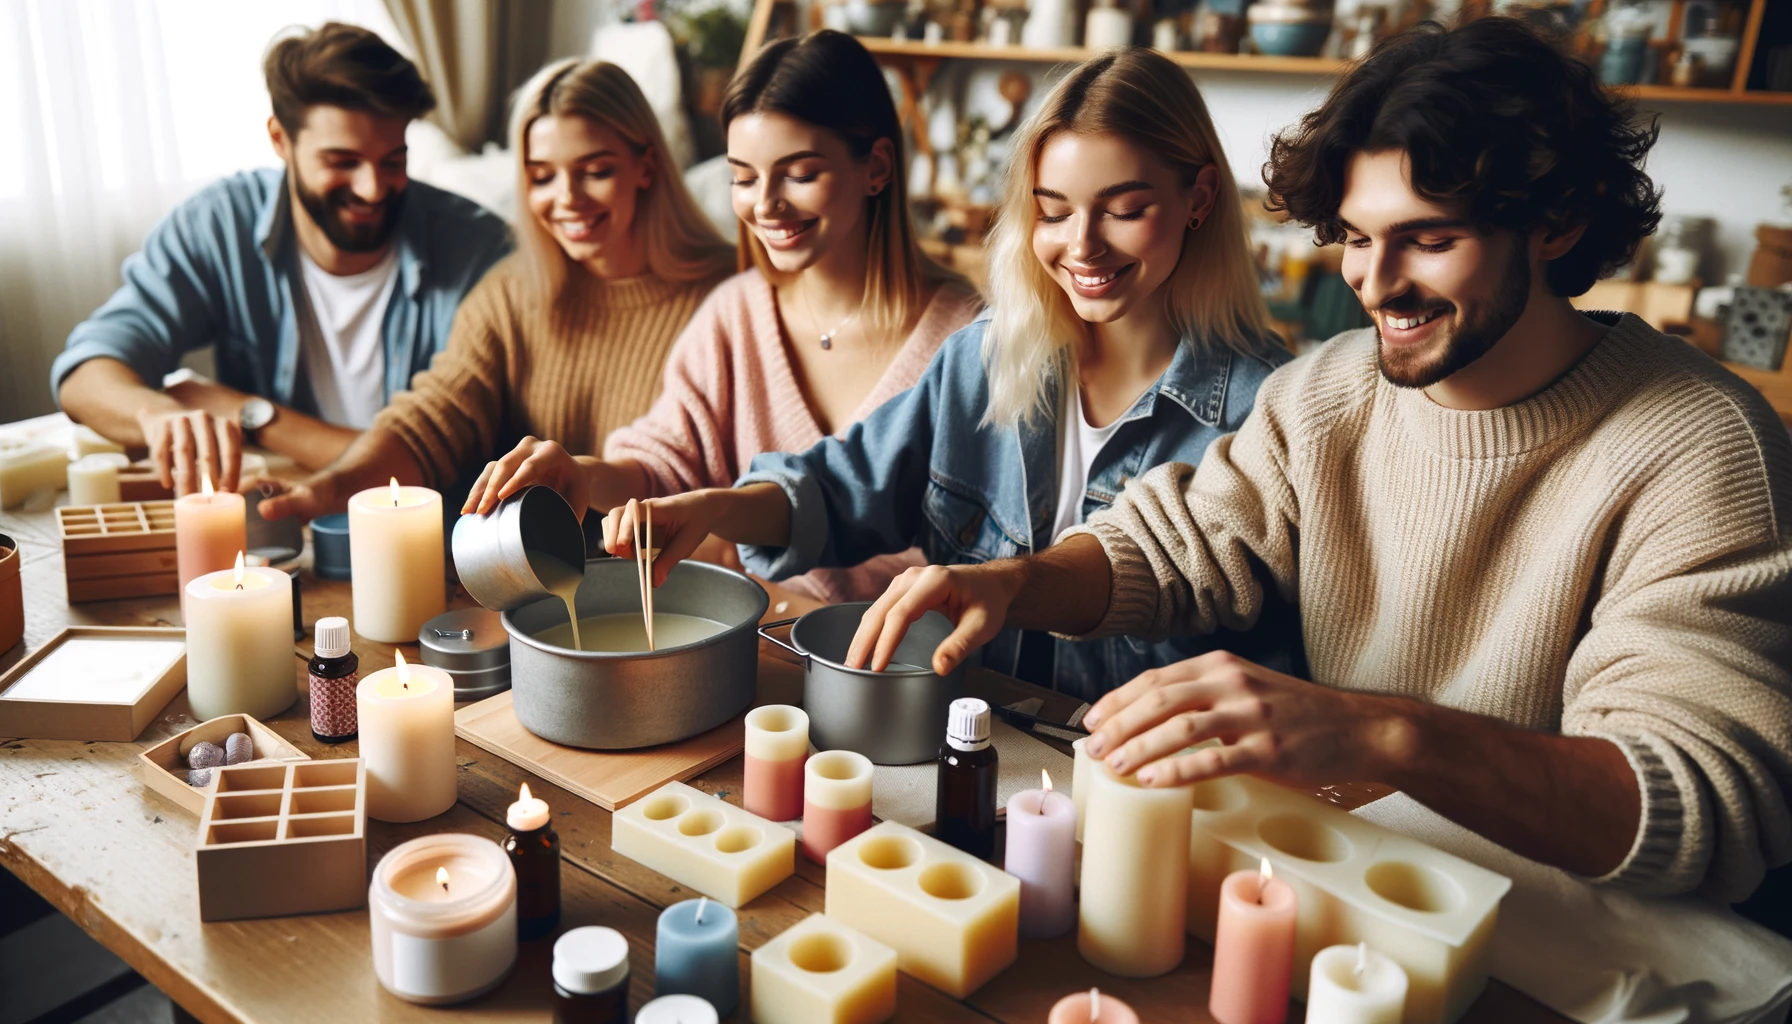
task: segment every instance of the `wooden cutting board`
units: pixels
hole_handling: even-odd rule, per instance
[[[678,743],[638,750],[605,752],[562,746],[540,738],[522,728],[513,709],[511,690],[461,708],[455,714],[456,735],[612,812],[670,782],[688,780],[744,751],[744,714],[710,731]],[[801,695],[802,667],[764,654],[760,658],[755,706],[768,703],[798,703]]]

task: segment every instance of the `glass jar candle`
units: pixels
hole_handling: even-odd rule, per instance
[[[470,1000],[495,988],[511,970],[517,955],[516,880],[505,851],[490,840],[463,834],[436,834],[413,839],[391,850],[376,866],[368,895],[375,971],[382,986],[400,998],[420,1004],[448,1004]]]

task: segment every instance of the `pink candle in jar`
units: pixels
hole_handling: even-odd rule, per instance
[[[1049,1012],[1048,1024],[1140,1024],[1140,1017],[1131,1007],[1117,999],[1100,993],[1097,988],[1084,992],[1073,993],[1059,1000]]]
[[[808,717],[801,709],[786,705],[767,705],[750,711],[745,720],[743,805],[746,810],[772,821],[789,821],[803,814],[805,780],[804,767],[808,754]]]
[[[815,863],[825,864],[827,855],[831,850],[869,828],[872,823],[872,763],[863,755],[852,751],[834,750],[819,753],[808,759],[805,766],[802,852]]]
[[[202,492],[177,498],[173,506],[176,535],[178,585],[184,614],[186,588],[191,581],[209,573],[232,569],[239,553],[247,549],[245,498],[239,493],[214,493],[209,475],[201,473]]]
[[[1028,939],[1048,939],[1065,934],[1077,923],[1074,895],[1077,813],[1072,798],[1052,790],[1049,774],[1042,769],[1042,789],[1021,791],[1010,798],[1006,806],[1006,844],[1003,868],[1020,880],[1019,935]]]
[[[1219,913],[1215,939],[1209,1011],[1218,1024],[1280,1024],[1287,1019],[1297,920],[1297,895],[1286,883],[1273,878],[1273,870],[1265,857],[1258,872],[1238,871],[1226,877],[1221,886]]]

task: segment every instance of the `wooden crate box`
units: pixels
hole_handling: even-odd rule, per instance
[[[120,598],[179,594],[173,501],[153,501],[87,506],[71,506],[55,509],[63,548],[68,601],[72,603]]]
[[[221,768],[206,798],[198,835],[196,857],[201,921],[221,921],[352,909],[364,906],[368,885],[365,834],[366,780],[364,763],[359,759],[275,763],[249,763]]]

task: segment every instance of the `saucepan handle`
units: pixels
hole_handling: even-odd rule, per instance
[[[779,620],[761,625],[757,631],[760,637],[792,653],[802,660],[806,667],[809,663],[809,655],[792,644],[771,635],[770,631],[791,626],[799,620],[800,616]]]

